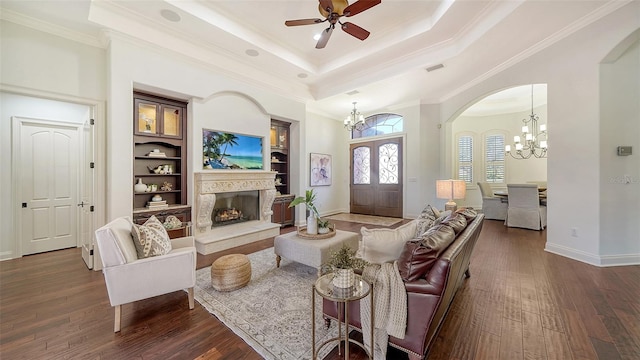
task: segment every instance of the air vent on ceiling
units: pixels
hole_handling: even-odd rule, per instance
[[[442,68],[445,66],[442,64],[439,64],[426,68],[426,71],[429,72],[437,70]]]
[[[354,90],[346,93],[348,95],[352,95],[359,94],[359,91],[358,90]]]

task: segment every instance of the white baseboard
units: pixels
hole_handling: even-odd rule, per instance
[[[599,267],[623,266],[640,265],[640,254],[607,255],[598,255],[585,252],[578,250],[555,244],[551,244],[547,243],[545,247],[545,251],[579,261]]]

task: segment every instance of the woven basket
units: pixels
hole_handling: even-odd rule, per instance
[[[236,290],[245,286],[248,284],[251,278],[251,264],[247,256],[242,254],[229,254],[221,257],[214,261],[211,267],[211,284],[214,289],[220,291],[231,291]]]

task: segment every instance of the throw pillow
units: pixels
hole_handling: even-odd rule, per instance
[[[422,211],[420,215],[417,219],[416,230],[414,237],[420,237],[425,231],[431,227],[436,219],[439,218],[440,214],[438,210],[431,207],[431,205],[427,205]]]
[[[472,208],[461,208],[456,211],[456,212],[462,214],[466,219],[468,223],[472,221],[477,215],[477,211]]]
[[[429,229],[422,238],[407,242],[397,263],[400,275],[405,282],[409,282],[417,280],[425,276],[442,253],[455,239],[455,234],[453,229],[449,225],[440,224]]]
[[[372,264],[381,264],[386,262],[395,261],[401,254],[405,242],[414,237],[416,222],[412,221],[393,229],[384,228],[368,229],[362,226],[361,231],[362,237],[360,243],[359,249],[356,256],[363,259]]]
[[[456,235],[457,235],[465,229],[467,225],[467,221],[464,215],[456,212],[451,214],[447,217],[447,218],[443,220],[441,224],[446,225],[452,227]]]
[[[167,232],[163,225],[155,216],[151,216],[143,225],[133,224],[131,231],[136,249],[138,258],[145,258],[155,256],[164,255],[170,252],[172,249],[171,241]]]
[[[450,210],[440,212],[434,208],[432,210],[432,216],[427,213],[425,218],[420,217],[417,224],[415,238],[419,238],[423,236],[426,231],[432,227],[438,225],[443,221],[451,214]],[[438,217],[434,217],[437,212],[439,215]]]

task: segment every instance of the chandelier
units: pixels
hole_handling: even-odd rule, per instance
[[[349,115],[345,118],[344,123],[344,127],[350,131],[357,130],[361,130],[365,122],[364,116],[357,111],[356,106],[357,102],[353,102],[353,109]]]
[[[536,158],[547,158],[547,135],[546,124],[541,124],[538,128],[538,123],[539,117],[534,113],[533,96],[533,84],[531,84],[531,114],[527,120],[527,118],[523,119],[522,134],[521,136],[514,136],[514,141],[513,148],[515,149],[515,153],[511,150],[513,145],[505,145],[505,153],[516,159],[527,159],[533,156]]]

